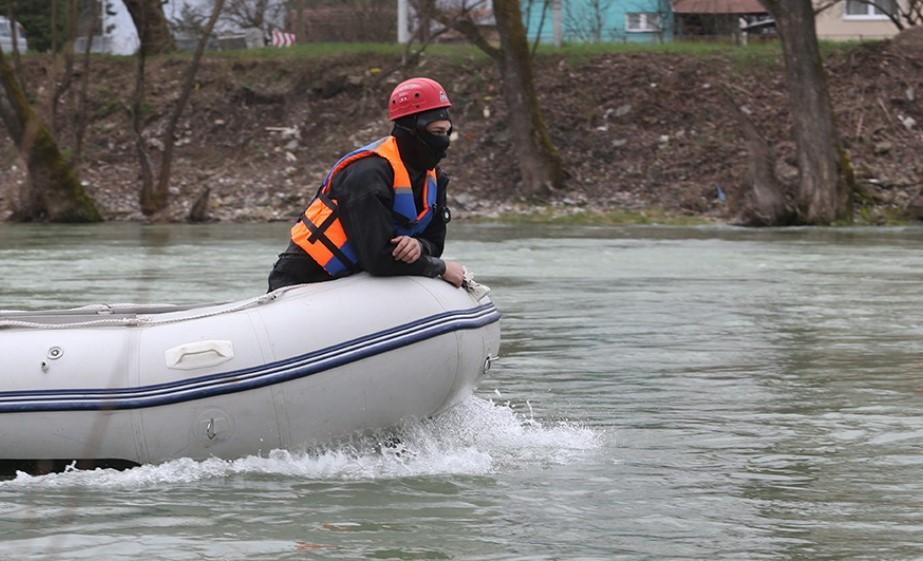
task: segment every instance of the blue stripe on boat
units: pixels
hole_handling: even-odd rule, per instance
[[[0,413],[22,412],[132,409],[165,405],[250,390],[280,383],[318,373],[454,331],[478,328],[500,320],[500,313],[491,302],[468,310],[445,312],[298,356],[250,368],[134,388],[112,388],[35,390],[0,392]]]

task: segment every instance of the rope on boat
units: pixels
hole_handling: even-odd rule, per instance
[[[120,327],[139,327],[168,324],[206,318],[239,311],[254,306],[263,305],[273,301],[290,289],[298,288],[296,285],[280,288],[273,292],[236,303],[229,307],[193,315],[184,315],[172,318],[158,318],[159,314],[137,315],[130,317],[99,319],[75,322],[48,323],[11,319],[0,319],[0,328],[57,329],[70,329],[74,328],[115,326]],[[474,281],[474,276],[466,268],[463,286],[477,302],[490,292],[490,288]],[[97,314],[113,313],[112,308],[105,305],[105,309],[96,311]]]
[[[131,317],[99,319],[75,322],[47,323],[10,319],[0,319],[0,328],[62,329],[110,326],[139,327],[175,323],[211,317],[242,310],[251,307],[265,304],[275,300],[286,290],[280,289],[276,291],[236,303],[231,306],[207,312],[171,318],[159,318],[155,315],[138,315]],[[108,313],[104,311],[96,313]]]

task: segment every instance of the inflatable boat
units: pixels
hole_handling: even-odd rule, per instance
[[[235,458],[280,449],[301,450],[367,430],[392,427],[407,419],[435,416],[466,398],[499,351],[499,313],[484,287],[471,283],[461,290],[441,280],[416,277],[375,278],[359,273],[341,280],[286,288],[241,302],[190,308],[166,306],[98,305],[62,311],[0,312],[0,461],[49,460],[94,460],[151,464],[177,458]]]

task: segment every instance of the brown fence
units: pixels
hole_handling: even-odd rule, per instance
[[[344,0],[333,4],[326,4],[305,6],[302,15],[304,30],[303,42],[392,42],[396,40],[397,28],[396,22],[397,16],[396,2],[392,0]],[[296,10],[289,10],[286,30],[298,33],[298,16]]]

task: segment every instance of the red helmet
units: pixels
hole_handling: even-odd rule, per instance
[[[422,77],[407,79],[395,87],[390,96],[388,104],[388,119],[394,121],[402,117],[434,109],[446,108],[452,105],[443,87],[434,80]]]

